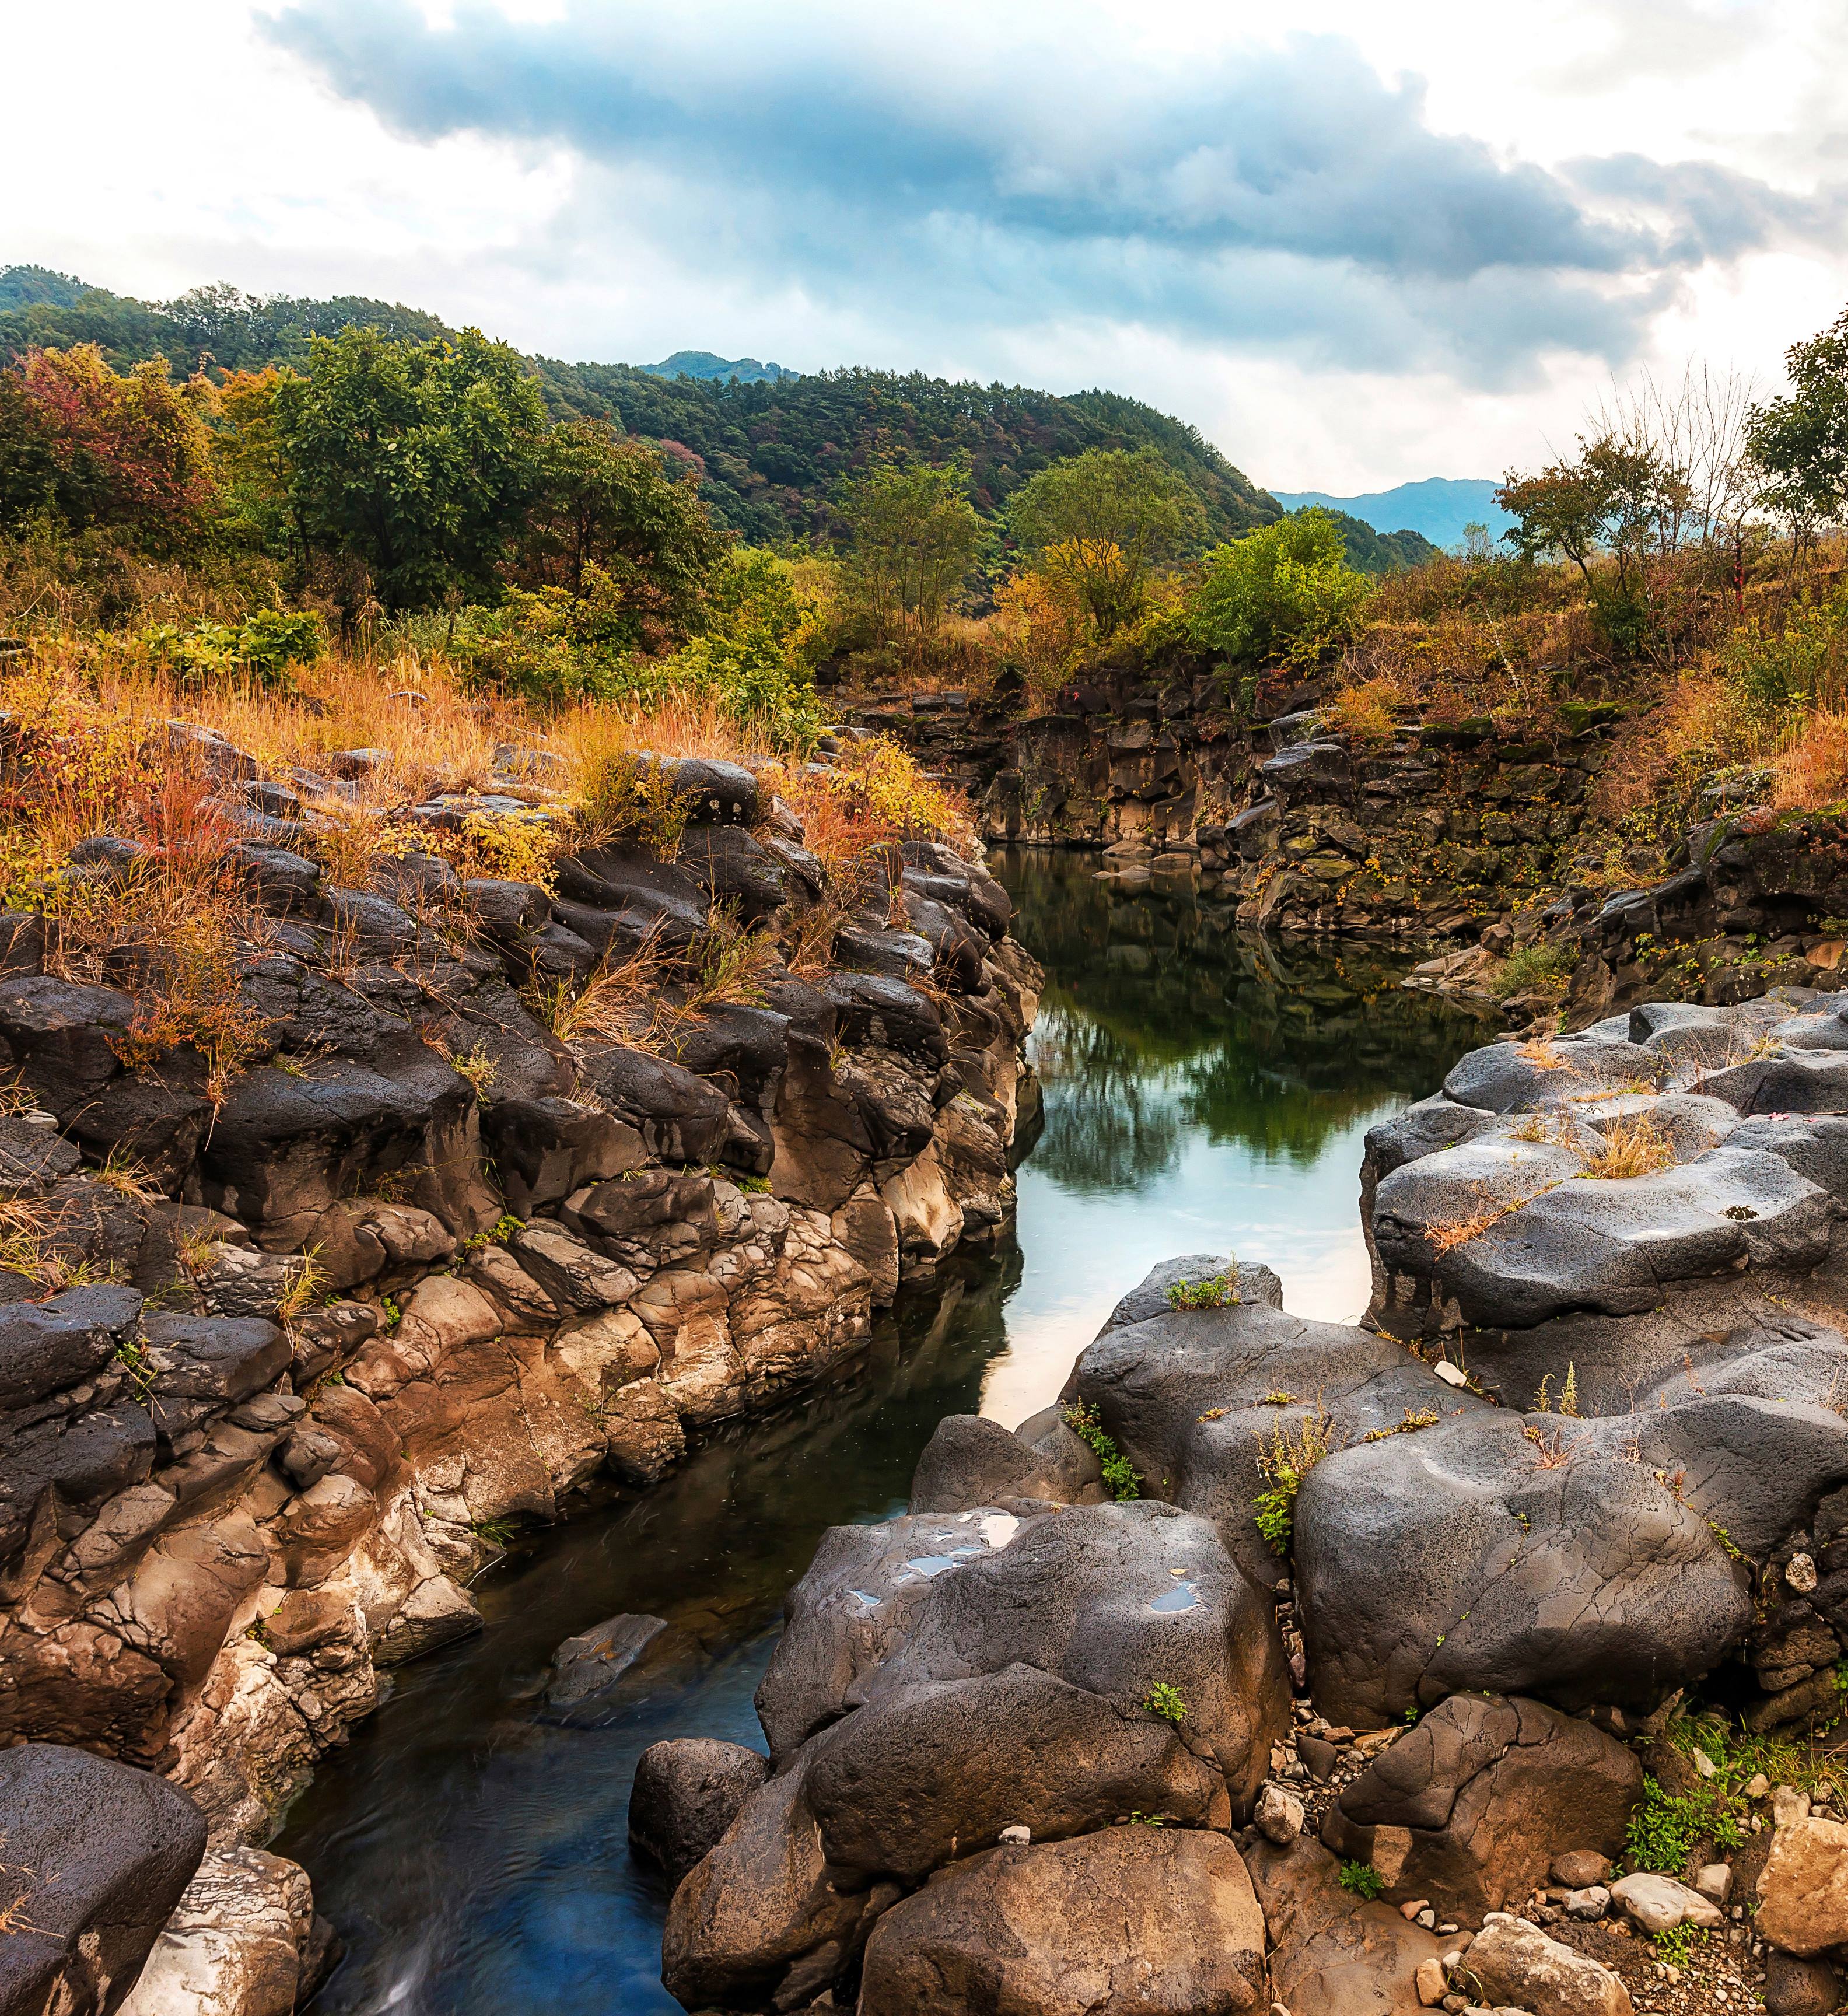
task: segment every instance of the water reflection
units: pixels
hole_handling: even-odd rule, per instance
[[[1277,1265],[1299,1312],[1352,1316],[1367,1289],[1355,1206],[1360,1135],[1373,1115],[1432,1090],[1477,1031],[1429,1001],[1397,990],[1398,966],[1364,953],[1280,952],[1238,937],[1210,905],[1108,898],[1087,859],[1038,855],[1000,864],[1019,898],[1018,931],[1052,975],[1036,1052],[1045,1082],[1045,1135],[1021,1171],[1018,1245],[950,1262],[937,1289],[902,1297],[854,1377],[781,1418],[722,1435],[647,1498],[611,1500],[536,1539],[477,1585],[488,1629],[479,1637],[402,1670],[390,1701],[322,1770],[276,1845],[304,1863],[350,1951],[315,2007],[333,2016],[668,2016],[677,2007],[658,1983],[661,1888],[625,1849],[628,1790],[640,1750],[665,1734],[711,1734],[762,1745],[750,1700],[775,1640],[782,1600],[828,1524],[878,1518],[902,1506],[917,1455],[943,1413],[982,1408],[1013,1423],[1049,1401],[1112,1301],[1159,1257],[1227,1246]],[[557,1643],[622,1611],[657,1614],[697,1638],[708,1663],[594,1730],[558,1729],[535,1719],[542,1674]]]

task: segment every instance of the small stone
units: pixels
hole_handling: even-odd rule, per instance
[[[1691,1761],[1697,1775],[1703,1779],[1710,1780],[1717,1776],[1717,1768],[1712,1759],[1704,1750],[1697,1748],[1692,1753]]]
[[[1754,1773],[1746,1783],[1743,1789],[1745,1797],[1755,1801],[1764,1798],[1771,1790],[1770,1782],[1765,1775],[1761,1772]]]
[[[1302,1834],[1305,1820],[1303,1804],[1294,1794],[1273,1783],[1267,1782],[1260,1790],[1254,1810],[1255,1823],[1267,1840],[1279,1846],[1286,1847]]]
[[[1610,1904],[1610,1892],[1603,1885],[1596,1885],[1567,1892],[1564,1903],[1565,1914],[1573,1919],[1594,1923],[1605,1916]]]
[[[1665,1875],[1639,1871],[1625,1877],[1610,1885],[1610,1898],[1644,1931],[1653,1936],[1686,1922],[1706,1929],[1724,1924],[1724,1913],[1702,1894]]]
[[[1025,1846],[1030,1844],[1032,1838],[1031,1829],[1024,1824],[1014,1824],[1001,1830],[998,1838],[1002,1845],[1017,1846]]]
[[[1807,1594],[1817,1589],[1818,1579],[1817,1568],[1812,1557],[1807,1553],[1798,1553],[1792,1557],[1784,1569],[1784,1578],[1788,1586],[1798,1594]]]
[[[1436,1923],[1436,1913],[1428,1908],[1418,1913],[1414,1922],[1428,1931],[1435,1930]]]
[[[1810,1817],[1812,1801],[1808,1794],[1789,1785],[1780,1784],[1771,1791],[1773,1824],[1781,1829]]]
[[[1443,1964],[1433,1956],[1419,1962],[1414,1978],[1416,1990],[1421,2006],[1429,2008],[1441,2005],[1447,1992],[1447,1984]]]
[[[1409,1921],[1415,1920],[1419,1913],[1428,1908],[1429,1899],[1419,1899],[1406,1902],[1399,1906],[1402,1917]]]
[[[1438,1378],[1444,1383],[1454,1388],[1461,1388],[1466,1387],[1468,1382],[1466,1375],[1446,1359],[1440,1359],[1433,1366],[1432,1370]]]
[[[1554,1879],[1569,1890],[1580,1890],[1606,1882],[1612,1867],[1608,1858],[1588,1849],[1568,1852],[1555,1857],[1551,1867]]]
[[[1722,1862],[1702,1866],[1696,1875],[1694,1887],[1703,1896],[1716,1905],[1723,1907],[1728,1903],[1734,1874],[1730,1866]]]
[[[1336,1753],[1332,1744],[1320,1738],[1306,1734],[1299,1737],[1297,1747],[1302,1762],[1317,1780],[1324,1783],[1333,1772],[1336,1761]]]

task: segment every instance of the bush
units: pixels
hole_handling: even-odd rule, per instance
[[[1188,1707],[1178,1689],[1171,1683],[1158,1681],[1151,1686],[1144,1697],[1143,1705],[1147,1711],[1178,1727],[1185,1720]]]
[[[1500,966],[1494,983],[1497,998],[1505,999],[1537,989],[1562,992],[1577,962],[1577,954],[1565,945],[1533,943],[1513,949]]]
[[[189,685],[202,685],[216,679],[245,679],[266,688],[287,688],[290,668],[316,663],[325,653],[327,643],[321,617],[315,612],[259,610],[238,625],[205,621],[185,628],[171,625],[157,625],[144,631],[138,643],[149,660]]]
[[[1352,638],[1374,585],[1369,578],[1346,567],[1341,531],[1327,513],[1312,509],[1290,515],[1207,554],[1202,580],[1192,595],[1187,618],[1188,633],[1198,647],[1223,653],[1237,664],[1257,664],[1279,659],[1292,664],[1312,664]]]
[[[1165,1293],[1170,1307],[1178,1309],[1206,1309],[1238,1304],[1240,1298],[1231,1283],[1224,1276],[1214,1276],[1196,1282],[1182,1280],[1171,1284]]]
[[[1341,1888],[1366,1901],[1377,1900],[1383,1893],[1385,1886],[1384,1879],[1371,1865],[1349,1859],[1342,1863],[1338,1877]]]

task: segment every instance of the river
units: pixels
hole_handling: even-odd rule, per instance
[[[1232,1251],[1276,1268],[1291,1312],[1342,1321],[1360,1315],[1369,1287],[1356,1201],[1363,1136],[1373,1121],[1433,1090],[1482,1024],[1396,985],[1407,963],[1365,949],[1277,945],[1235,933],[1227,913],[1188,897],[1113,896],[1087,856],[1019,851],[993,860],[1018,902],[1017,936],[1047,966],[1048,986],[1032,1048],[1044,1094],[1043,1131],[1021,1168],[1017,1233],[1001,1251],[951,1260],[931,1290],[905,1291],[852,1373],[777,1418],[722,1434],[650,1494],[615,1497],[521,1543],[476,1584],[485,1632],[398,1672],[388,1701],[321,1769],[272,1846],[304,1864],[347,1954],[313,2006],[319,2016],[666,2016],[679,2009],[657,1979],[665,1887],[627,1852],[625,1816],[636,1759],[661,1737],[701,1733],[761,1745],[751,1698],[776,1640],[783,1600],[826,1527],[902,1510],[915,1460],[942,1414],[981,1410],[1011,1424],[1050,1401],[1113,1302],[1158,1259],[1184,1251]],[[535,1719],[549,1657],[560,1640],[620,1611],[653,1612],[690,1630],[707,1654],[697,1675],[660,1688],[602,1730],[559,1730]]]

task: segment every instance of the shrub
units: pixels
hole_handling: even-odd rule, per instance
[[[1368,1864],[1349,1859],[1341,1864],[1338,1877],[1340,1888],[1367,1901],[1376,1900],[1383,1895],[1385,1884],[1380,1874]]]
[[[1567,946],[1535,942],[1514,949],[1500,966],[1494,980],[1493,992],[1502,1000],[1534,991],[1562,994],[1577,963],[1577,954]]]
[[[1271,1431],[1269,1441],[1258,1435],[1258,1466],[1270,1485],[1252,1500],[1255,1522],[1261,1534],[1281,1557],[1288,1553],[1293,1531],[1293,1507],[1302,1479],[1333,1448],[1331,1419],[1318,1407],[1314,1413],[1303,1416],[1293,1426],[1280,1422]]]
[[[156,625],[143,632],[138,643],[150,664],[171,672],[182,685],[197,686],[214,679],[240,679],[265,688],[285,688],[292,683],[288,675],[294,667],[312,665],[325,654],[326,639],[321,617],[313,611],[258,610],[240,624],[200,622],[185,628],[172,625]]]
[[[1277,658],[1299,666],[1315,663],[1353,635],[1374,584],[1345,565],[1341,531],[1327,513],[1313,509],[1291,515],[1209,553],[1187,611],[1188,632],[1198,647],[1223,653],[1235,664],[1261,664]]]
[[[1188,1711],[1185,1701],[1177,1688],[1169,1683],[1158,1682],[1151,1685],[1144,1697],[1143,1705],[1147,1711],[1178,1727],[1184,1720]]]
[[[1168,1287],[1165,1297],[1170,1306],[1177,1309],[1206,1309],[1238,1304],[1240,1298],[1231,1281],[1223,1276],[1213,1276],[1196,1282],[1182,1279]]]
[[[1713,1796],[1699,1791],[1678,1795],[1668,1794],[1653,1776],[1644,1777],[1643,1800],[1632,1814],[1626,1834],[1626,1855],[1635,1869],[1677,1876],[1685,1869],[1697,1846],[1710,1834],[1713,1817]]]
[[[1605,1132],[1603,1146],[1587,1159],[1580,1175],[1589,1180],[1620,1180],[1648,1174],[1673,1165],[1677,1159],[1673,1142],[1655,1125],[1646,1114],[1612,1121]]]
[[[1095,1410],[1076,1402],[1065,1408],[1063,1417],[1067,1424],[1090,1446],[1100,1460],[1104,1483],[1119,1502],[1129,1502],[1139,1497],[1143,1478],[1122,1454],[1114,1438],[1104,1429]]]

